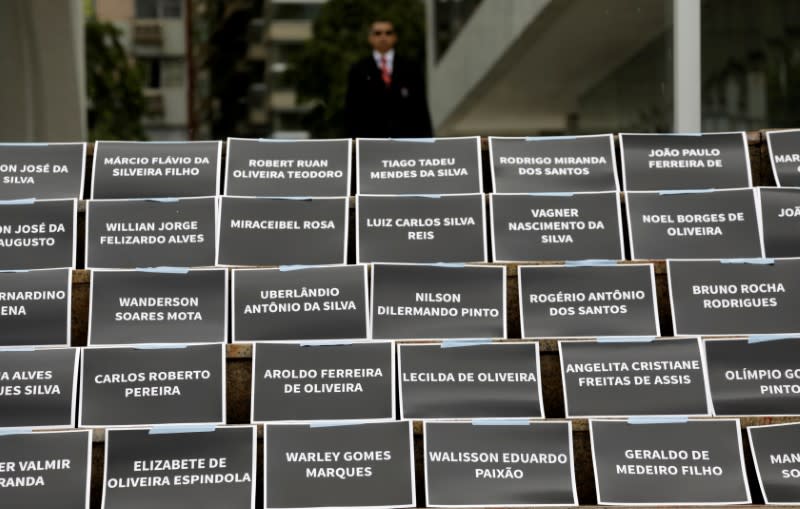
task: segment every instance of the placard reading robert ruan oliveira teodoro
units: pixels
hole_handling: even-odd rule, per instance
[[[623,178],[626,191],[668,190],[683,189],[714,189],[750,187],[752,183],[746,136],[744,132],[689,134],[619,134]]]
[[[71,325],[71,298],[72,278],[71,269],[44,269],[31,271],[0,273],[0,346],[69,345]]]
[[[767,144],[769,152],[772,171],[778,186],[800,186],[800,129],[777,131],[771,131],[766,133]]]
[[[23,270],[70,267],[75,269],[75,249],[77,210],[77,200],[35,200],[31,199],[0,203],[0,270]]]
[[[619,190],[616,174],[616,162],[613,137],[610,133],[604,135],[514,138],[502,137],[492,137],[488,139],[493,181],[493,188],[496,193],[551,192],[572,192],[583,191],[590,192],[613,191]]]
[[[82,198],[86,143],[10,144],[0,144],[0,200],[22,199],[26,198],[53,199]]]
[[[768,257],[783,257],[800,256],[800,209],[800,187],[792,188],[785,187],[783,188],[758,188],[757,193],[760,207],[764,255]]]
[[[225,196],[271,196],[275,197],[310,196],[349,196],[350,178],[351,139],[311,140],[288,140],[228,138],[228,147],[226,163]]]
[[[785,505],[793,505],[800,504],[800,440],[800,423],[789,423],[761,426],[750,426],[747,429],[759,484],[766,504]]]
[[[383,194],[387,195],[408,194],[450,194],[481,193],[483,189],[480,141],[480,137],[416,139],[356,139],[356,160],[358,180],[358,194]]]
[[[222,141],[170,142],[133,142],[99,141],[95,143],[92,176],[92,199],[152,198],[161,197],[213,196],[219,194],[220,165]]]
[[[800,296],[800,258],[785,259],[721,260],[686,261],[668,260],[668,273],[674,334],[699,335],[788,334],[800,332],[800,313],[796,313]]]

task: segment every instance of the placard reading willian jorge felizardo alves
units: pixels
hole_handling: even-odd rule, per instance
[[[141,200],[116,200],[88,201],[86,209],[87,232],[86,267],[91,268],[128,268],[165,266],[178,267],[215,266],[216,216],[216,198],[204,198],[187,198],[165,201]]]
[[[715,415],[800,415],[800,339],[784,339],[774,341],[751,343],[746,339],[724,339],[704,341],[711,399]]]
[[[146,429],[120,430],[107,430],[105,444],[105,468],[102,509],[129,509],[145,507],[152,509],[168,509],[178,507],[191,507],[195,509],[251,509],[255,507],[254,494],[256,430],[254,426],[230,426],[204,432],[155,433]]]
[[[643,342],[600,343],[592,341],[559,341],[559,347],[567,417],[653,415],[709,415],[701,352],[698,338]]]
[[[493,257],[494,261],[575,260],[598,259],[624,259],[620,206],[617,192],[575,194],[570,196],[490,195],[490,207],[492,219],[492,235]]]
[[[1,217],[0,221],[0,270],[21,270],[51,268],[75,267],[75,226],[77,215],[77,200],[50,200],[19,204],[0,204]]]
[[[759,483],[766,503],[771,504],[800,504],[800,447],[800,423],[760,426],[749,426],[747,430],[750,438],[751,449],[758,474]]]
[[[82,350],[80,411],[79,427],[188,423],[223,423],[225,419],[223,392],[225,383],[224,368],[224,345],[216,344],[144,349],[117,347],[90,347]]]
[[[753,190],[742,189],[707,192],[670,194],[655,192],[627,192],[626,197],[632,259],[703,258],[756,258],[762,256],[762,252]]]
[[[790,130],[778,132],[767,132],[767,139],[773,172],[778,185],[783,186],[800,186],[800,130]]]
[[[727,133],[711,133],[699,135],[681,135],[623,134],[619,136],[625,186],[626,191],[689,189],[713,189],[747,187],[751,185],[748,149],[744,131]]]
[[[91,452],[91,430],[0,435],[0,489],[3,507],[14,508],[58,509],[84,509],[88,508]]]
[[[318,344],[258,343],[254,345],[253,370],[252,422],[278,421],[394,419],[394,366],[393,345],[390,341],[369,343],[335,344],[330,345]]]
[[[72,282],[70,269],[53,269],[14,273],[0,273],[0,346],[65,345],[69,344],[71,322],[70,318],[71,292]]]
[[[543,417],[538,350],[538,343],[498,343],[451,347],[446,342],[441,344],[398,344],[400,377],[401,417],[417,419],[462,418],[533,418]]]
[[[114,344],[192,342],[225,342],[227,338],[227,273],[225,269],[189,270],[183,273],[128,271],[92,271],[91,276],[90,320],[88,338],[89,344]]]
[[[0,200],[22,199],[27,198],[52,199],[82,198],[82,189],[86,143],[64,143],[42,144],[0,144]]]
[[[572,455],[571,422],[545,422],[523,425],[456,423],[426,422],[424,431],[425,453],[426,506],[502,506],[525,505],[577,505]]]
[[[637,265],[581,266],[538,266],[518,267],[522,337],[587,337],[610,336],[660,336],[656,304],[654,272],[651,264]]]
[[[358,194],[458,194],[482,192],[482,180],[480,140],[477,136],[464,138],[446,138],[423,140],[379,139],[357,139]]]
[[[348,198],[318,198],[301,200],[222,197],[220,210],[220,240],[218,250],[218,264],[225,265],[339,264],[346,262],[346,246],[348,222]]]
[[[800,280],[797,276],[800,271],[800,259],[776,259],[763,263],[724,263],[720,261],[668,261],[668,271],[674,331],[676,335],[703,335],[783,334],[800,331],[800,313],[795,312],[800,298]]]
[[[618,190],[614,150],[614,142],[611,134],[604,135],[528,138],[489,137],[495,193],[549,192],[575,192],[579,191],[596,192]]]
[[[800,256],[800,216],[800,188],[759,188],[758,193],[760,200],[764,250],[767,257],[785,257]]]
[[[21,427],[74,427],[74,415],[78,362],[78,349],[60,348],[58,349],[41,349],[29,351],[0,351],[0,411],[0,428]]]
[[[487,252],[485,242],[485,214],[483,194],[424,197],[414,196],[358,196],[356,201],[357,219],[357,258],[360,263],[370,262],[430,263],[439,262],[468,262],[487,261]]]
[[[416,505],[411,421],[353,424],[318,427],[306,425],[287,425],[267,424],[264,431],[265,459],[265,508],[361,507],[412,507]]]
[[[751,502],[743,461],[739,419],[636,424],[624,421],[590,420],[590,434],[599,504],[648,504],[652,505],[683,504],[730,504]]]
[[[368,337],[367,323],[368,307],[366,265],[348,266],[341,265],[325,267],[307,267],[300,270],[258,269],[232,270],[233,314],[233,341],[333,339],[362,339]]]
[[[219,194],[219,177],[221,141],[177,142],[120,142],[98,141],[95,145],[92,193],[93,199],[113,199],[167,197],[211,196]]]
[[[345,196],[349,194],[351,139],[323,140],[269,140],[229,138],[226,166],[225,194],[235,196]]]
[[[506,338],[506,267],[443,267],[419,265],[394,265],[375,264],[372,273],[372,288],[371,317],[372,337],[376,339],[481,338]]]

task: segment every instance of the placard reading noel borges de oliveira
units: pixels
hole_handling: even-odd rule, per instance
[[[632,259],[758,258],[762,256],[760,236],[753,189],[733,189],[720,191],[682,192],[627,192],[626,197],[629,235]]]
[[[83,197],[83,184],[86,143],[51,143],[45,144],[34,143],[30,144],[0,144],[0,200],[6,200],[32,198],[45,199],[66,199]]]
[[[77,199],[66,200],[30,200],[23,203],[5,203],[0,205],[0,270],[22,270],[75,267],[75,249],[77,210]]]
[[[613,136],[609,133],[600,135],[522,138],[504,137],[489,137],[488,142],[492,166],[493,188],[496,193],[555,192],[588,192],[619,191],[619,186],[616,175],[616,161]]]
[[[362,138],[356,140],[356,159],[358,182],[358,195],[438,194],[466,194],[483,192],[482,162],[480,144],[480,137],[422,139],[374,139]]]
[[[228,149],[226,163],[225,195],[240,196],[272,196],[277,197],[310,196],[316,197],[349,195],[350,179],[351,139],[310,140],[288,140],[228,138]]]
[[[783,257],[800,256],[800,215],[800,187],[793,188],[786,187],[782,188],[757,188],[760,206],[762,231],[762,239],[765,257]]]
[[[800,186],[800,129],[792,129],[794,130],[772,131],[766,133],[767,144],[769,152],[771,165],[773,174],[778,186]]]
[[[233,341],[341,339],[364,339],[368,337],[368,314],[367,265],[333,266],[305,267],[300,270],[260,269],[236,269],[232,271]]]
[[[619,134],[623,180],[627,191],[647,191],[689,189],[716,189],[750,187],[752,182],[746,136],[744,132],[689,134]]]
[[[220,163],[222,146],[222,141],[162,142],[135,142],[99,141],[95,144],[92,177],[92,199],[156,198],[164,197],[215,196],[219,194]]]
[[[216,217],[217,202],[215,197],[201,198],[184,198],[177,200],[89,200],[86,206],[86,268],[128,268],[169,266],[174,267],[199,267],[215,265]]]
[[[781,424],[758,426],[751,426],[747,428],[751,449],[759,483],[766,504],[785,505],[793,505],[800,504],[800,453],[796,444],[800,444],[800,423]]]
[[[42,269],[24,272],[0,273],[0,347],[46,345],[69,345],[71,326],[71,298],[72,280],[71,269]]]
[[[150,272],[127,270],[120,271],[98,270],[91,271],[88,341],[89,345],[180,342],[225,342],[227,338],[227,310],[228,306],[227,273],[226,269],[196,269],[183,272]]]

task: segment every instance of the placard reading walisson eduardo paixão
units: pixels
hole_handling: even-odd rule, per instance
[[[83,182],[85,166],[86,143],[29,143],[14,144],[2,143],[0,149],[0,200],[7,200],[31,198],[46,199],[81,199],[83,195]]]
[[[71,300],[72,278],[71,269],[46,269],[30,271],[0,273],[0,347],[15,346],[58,345],[69,345],[71,333]]]
[[[77,210],[77,199],[59,200],[38,200],[30,199],[0,203],[0,210],[2,217],[0,224],[0,270],[22,270],[60,268],[75,268],[76,264],[75,254]]]

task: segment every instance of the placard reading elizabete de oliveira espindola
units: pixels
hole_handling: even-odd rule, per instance
[[[796,423],[759,426],[749,426],[747,429],[758,479],[764,499],[767,504],[800,504],[800,453],[796,447],[800,442],[800,424]]]
[[[372,274],[371,337],[377,339],[491,338],[506,338],[506,267],[477,266],[455,267],[423,265],[374,264]]]
[[[59,200],[30,200],[0,203],[0,211],[2,215],[0,222],[0,270],[22,270],[75,267],[75,247],[77,211],[77,199]]]
[[[214,196],[219,194],[220,165],[222,141],[166,142],[135,142],[97,141],[95,145],[92,187],[92,199],[113,199],[204,196]]]
[[[83,197],[83,184],[86,143],[9,144],[3,143],[0,148],[0,200],[7,200],[33,198],[44,199],[65,199],[74,198],[79,199]]]
[[[225,265],[338,264],[346,262],[348,219],[348,198],[315,198],[311,199],[223,197],[221,201],[218,264]]]
[[[445,341],[440,344],[398,344],[401,418],[422,419],[467,418],[544,418],[538,344],[517,342],[467,345]]]
[[[223,269],[188,270],[160,272],[124,270],[120,271],[96,270],[91,272],[88,341],[89,345],[186,342],[225,342],[227,338],[227,271]]]
[[[545,422],[508,424],[483,422],[425,422],[424,433],[426,507],[496,507],[548,505],[577,505],[572,449],[572,422]]]
[[[225,388],[224,345],[188,345],[184,344],[157,348],[111,347],[89,347],[82,350],[79,426],[85,427],[148,425],[152,424],[205,423],[220,424],[225,422],[224,392]]]
[[[635,342],[560,341],[559,345],[566,417],[654,415],[704,416],[709,414],[702,357],[698,338]]]
[[[0,297],[3,301],[0,305],[0,346],[69,345],[71,324],[71,299],[72,277],[70,269],[45,269],[26,272],[16,272],[0,273]]]
[[[228,138],[226,166],[225,195],[232,196],[306,197],[349,196],[351,139],[294,140]]]
[[[155,200],[90,200],[86,206],[86,268],[128,268],[168,266],[173,267],[195,267],[215,265],[216,230],[216,197]]]
[[[772,171],[778,186],[800,186],[800,130],[796,130],[775,131],[767,132],[766,136]]]
[[[757,190],[760,207],[764,255],[768,257],[785,257],[800,256],[800,215],[800,188],[761,188]]]
[[[251,422],[284,421],[387,420],[395,418],[394,363],[394,347],[391,342],[377,341],[375,342],[331,343],[258,343],[254,345],[253,362]]]
[[[287,267],[280,269],[237,269],[232,271],[233,341],[340,339],[363,339],[368,337],[367,321],[368,317],[367,274],[367,265],[343,266]]]

